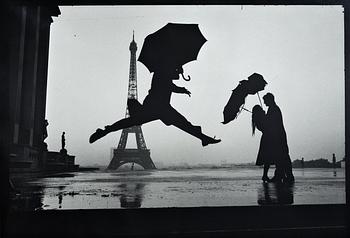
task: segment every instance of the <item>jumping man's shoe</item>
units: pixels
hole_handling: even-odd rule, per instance
[[[93,143],[97,140],[101,138],[107,134],[107,131],[105,130],[101,130],[103,129],[98,128],[95,133],[92,134],[89,139],[89,143]]]
[[[217,139],[209,137],[204,137],[206,138],[202,139],[202,146],[207,146],[209,144],[213,144],[221,142],[221,139]]]

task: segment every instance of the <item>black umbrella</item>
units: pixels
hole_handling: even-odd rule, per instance
[[[149,70],[151,73],[162,69],[163,68],[179,68],[183,65],[191,61],[196,60],[200,49],[205,42],[207,41],[200,31],[198,24],[185,24],[169,23],[154,33],[149,35],[145,38],[144,43],[139,56],[138,61],[142,62]]]
[[[248,77],[248,80],[244,80],[240,81],[239,85],[233,90],[229,100],[224,108],[223,115],[224,115],[224,119],[223,124],[226,124],[235,119],[238,115],[241,110],[244,109],[245,98],[250,94],[252,95],[255,94],[259,95],[258,92],[264,90],[265,86],[268,83],[264,80],[263,76],[257,73],[254,73]],[[261,104],[260,98],[259,96],[259,100],[260,104]]]

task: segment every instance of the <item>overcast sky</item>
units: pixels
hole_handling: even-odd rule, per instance
[[[202,127],[204,133],[222,139],[222,143],[202,147],[199,140],[172,126],[166,126],[159,120],[142,126],[145,140],[153,161],[167,164],[178,163],[245,163],[255,161],[261,134],[251,135],[251,115],[245,111],[235,120],[226,125],[220,123],[223,119],[222,110],[238,82],[255,72],[262,74],[268,83],[261,96],[271,91],[282,111],[292,160],[304,157],[306,161],[322,157],[330,160],[333,152],[339,161],[344,155],[344,53],[343,8],[338,6],[133,6],[116,6],[112,7],[60,7],[61,15],[55,19],[51,26],[47,106],[46,117],[49,121],[47,142],[50,150],[59,150],[61,134],[65,130],[68,153],[76,156],[77,163],[83,165],[108,165],[112,146],[116,147],[122,131],[111,133],[93,144],[88,143],[89,135],[99,128],[125,117],[128,84],[130,55],[129,47],[134,29],[139,55],[145,37],[169,23],[198,23],[201,31],[208,41],[203,46],[196,61],[184,65],[185,75],[190,75],[192,79],[189,83],[182,80],[174,81],[178,86],[184,86],[192,92],[192,97],[182,94],[173,94],[171,104],[191,122]],[[138,93],[140,103],[148,93],[152,76],[142,63],[137,62]],[[249,96],[246,101],[246,108],[250,109],[259,102],[257,96]],[[136,145],[134,137],[129,137],[128,148]]]

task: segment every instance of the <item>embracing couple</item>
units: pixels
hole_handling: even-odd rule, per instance
[[[292,166],[287,142],[287,138],[283,123],[281,111],[275,102],[274,95],[268,92],[263,98],[264,102],[268,109],[266,114],[260,105],[254,106],[252,112],[252,124],[253,136],[256,128],[262,133],[259,150],[257,158],[256,165],[264,165],[264,168],[262,180],[265,182],[273,182],[294,183],[294,177],[292,171]],[[273,179],[268,179],[268,173],[269,167],[274,164],[276,167]]]

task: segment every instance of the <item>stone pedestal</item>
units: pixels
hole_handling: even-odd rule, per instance
[[[45,167],[44,171],[47,172],[71,172],[78,171],[80,166],[75,164],[75,156],[69,155],[65,149],[63,152],[54,152],[52,151],[44,152],[46,158],[45,161]]]

